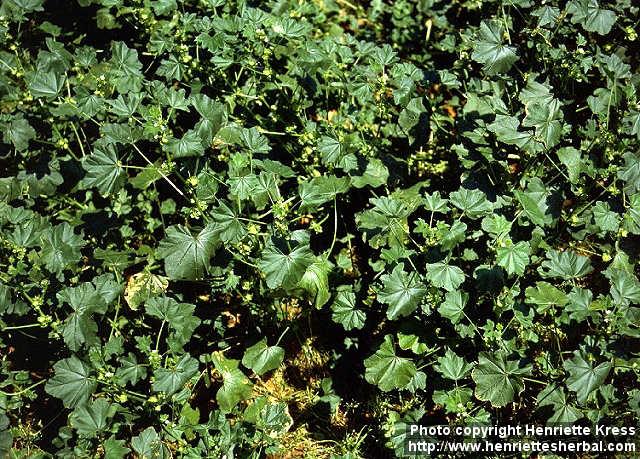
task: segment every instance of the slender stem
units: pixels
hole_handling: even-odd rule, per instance
[[[630,366],[622,365],[615,365],[614,369],[615,368],[621,368],[635,371],[636,372],[640,371],[640,368],[635,368]]]
[[[82,161],[76,155],[70,147],[65,147],[66,151],[68,151],[75,160],[79,162]]]
[[[182,191],[167,177],[161,169],[153,164],[147,157],[138,147],[137,145],[133,144],[132,145],[134,148],[143,158],[149,165],[156,168],[160,174],[170,185],[175,190],[183,197],[186,198],[186,197]]]
[[[119,167],[121,167],[125,169],[130,169],[143,170],[147,169],[147,167],[139,166],[127,165],[123,164]]]
[[[611,108],[613,92],[613,88],[615,88],[615,85],[613,85],[612,89],[609,90],[610,93],[609,96],[607,107],[607,113],[606,120],[605,129],[609,129],[608,128],[610,117]]]
[[[569,177],[565,174],[553,160],[549,155],[546,149],[544,150],[544,154],[558,172],[569,182],[571,182],[570,181]]]
[[[114,318],[111,322],[111,329],[109,338],[111,339],[115,331],[117,324],[117,322],[119,315],[121,305],[121,301],[119,297],[118,300],[115,310]]]
[[[166,322],[167,321],[163,320],[157,336],[155,346],[155,350],[158,351],[159,347],[160,339],[162,335],[163,330]]]
[[[337,200],[335,196],[334,197],[334,229],[332,242],[327,254],[327,258],[331,254],[335,245],[337,234],[337,226],[338,222],[337,217]]]
[[[354,11],[358,11],[358,8],[353,4],[346,0],[337,0],[337,3],[348,7],[354,10]]]
[[[13,70],[13,67],[6,63],[4,60],[0,59],[0,63],[7,67],[7,69],[12,70]]]
[[[507,36],[508,43],[510,44],[512,43],[510,34],[509,30],[509,26],[507,20],[507,18],[504,7],[505,6],[501,5],[501,9],[503,22]]]
[[[462,310],[462,312],[464,316],[470,324],[474,330],[483,341],[484,341],[484,338],[473,321],[471,320],[464,310]]]
[[[41,327],[42,325],[38,323],[33,323],[35,324],[30,324],[18,326],[10,326],[2,328],[2,331],[23,329],[30,328],[34,328]]]
[[[435,361],[431,361],[424,364],[417,368],[417,371],[422,370],[422,369],[432,365],[437,362]]]
[[[260,268],[256,265],[243,259],[239,254],[231,250],[229,246],[225,246],[225,249],[230,253],[231,253],[234,258],[243,263],[255,269],[259,269]]]
[[[276,346],[278,346],[282,339],[289,330],[290,328],[288,325],[278,339],[275,345]]]
[[[10,393],[0,390],[0,394],[10,397],[11,396],[16,396],[28,391],[46,382],[48,380],[44,379],[32,385],[31,385],[26,388],[14,393]]]

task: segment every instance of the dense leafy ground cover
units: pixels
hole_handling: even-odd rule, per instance
[[[639,416],[640,288],[637,265],[640,246],[640,130],[638,8],[631,0],[362,1],[346,0],[227,2],[220,0],[3,0],[0,7],[0,331],[0,455],[12,457],[318,457],[393,457],[401,445],[405,424],[418,420],[430,424],[597,422],[630,426]]]

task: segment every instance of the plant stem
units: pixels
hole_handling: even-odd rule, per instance
[[[337,234],[337,226],[338,222],[337,217],[337,200],[335,196],[334,197],[334,229],[332,241],[331,245],[327,253],[327,258],[329,257],[332,252],[335,245]]]
[[[16,396],[28,391],[46,382],[47,380],[48,379],[44,379],[23,389],[19,391],[14,393],[10,393],[0,390],[0,394],[1,394],[8,397]]]
[[[163,330],[166,322],[167,321],[163,320],[157,336],[155,346],[155,350],[158,351],[159,347],[160,339],[162,335]]]
[[[290,327],[288,326],[287,326],[280,336],[275,344],[275,346],[278,346],[285,334],[289,331]]]
[[[155,167],[156,167],[158,171],[163,178],[165,180],[169,183],[171,187],[179,193],[182,197],[186,199],[186,197],[182,191],[168,178],[160,168],[155,166],[139,148],[137,145],[133,144],[132,145],[134,148],[143,158],[150,166]]]
[[[18,326],[10,326],[2,328],[2,331],[23,329],[29,328],[33,328],[42,327],[42,325],[38,323],[33,323],[35,324],[30,324]]]

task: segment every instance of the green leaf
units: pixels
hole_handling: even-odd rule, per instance
[[[343,148],[340,142],[334,138],[323,136],[320,140],[318,146],[318,150],[320,151],[322,158],[324,164],[337,164],[343,156],[344,154]]]
[[[589,356],[582,351],[574,351],[574,357],[570,360],[565,360],[564,364],[564,368],[570,374],[566,382],[568,388],[576,393],[578,402],[584,404],[591,393],[602,385],[607,377],[612,367],[611,362],[604,362],[594,367]]]
[[[359,229],[372,230],[364,232],[371,234],[370,244],[375,247],[379,247],[382,244],[396,245],[398,244],[402,245],[407,238],[408,228],[407,218],[415,209],[416,203],[402,200],[387,196],[377,198],[371,198],[370,202],[374,204],[374,208],[364,211],[355,217]]]
[[[597,0],[572,0],[567,5],[567,12],[572,15],[571,21],[574,23],[579,23],[586,31],[599,33],[601,35],[605,35],[609,33],[617,18],[616,14],[612,11],[607,9],[601,8]]]
[[[549,104],[553,103],[554,99],[552,91],[553,88],[547,82],[541,83],[535,80],[535,75],[527,77],[527,86],[521,90],[518,97],[522,103],[526,106],[533,103]]]
[[[458,267],[442,262],[438,262],[436,263],[431,263],[426,265],[427,271],[427,279],[433,283],[437,287],[443,288],[449,291],[455,290],[464,282],[465,276],[464,272]]]
[[[519,243],[496,248],[496,258],[497,264],[505,269],[509,275],[516,274],[520,276],[524,274],[525,269],[529,262],[530,244],[525,241],[517,242]]]
[[[449,207],[447,205],[448,199],[443,199],[439,191],[435,191],[434,193],[430,194],[426,194],[424,197],[424,205],[426,210],[431,212],[435,212],[444,213],[449,211]]]
[[[226,413],[230,412],[239,402],[246,399],[250,396],[252,388],[252,384],[242,371],[238,369],[239,361],[225,358],[219,351],[212,353],[212,360],[216,369],[220,374],[223,380],[222,385],[215,396],[221,410]]]
[[[143,65],[139,62],[137,50],[129,48],[124,42],[112,42],[112,55],[111,62],[113,66],[111,73],[118,91],[122,94],[130,92],[141,92],[143,77],[141,70]]]
[[[59,301],[67,303],[77,312],[99,312],[104,313],[106,310],[108,296],[106,299],[103,291],[97,291],[93,284],[85,282],[75,287],[67,287],[56,295]]]
[[[424,390],[426,387],[426,382],[427,376],[425,372],[418,370],[412,378],[408,385],[404,389],[414,393],[419,390]]]
[[[65,81],[65,76],[51,71],[49,72],[42,72],[40,71],[35,74],[29,85],[29,90],[34,97],[42,97],[50,99],[55,98],[62,89]]]
[[[103,196],[107,196],[120,190],[125,182],[126,178],[126,173],[121,163],[118,158],[116,149],[113,144],[97,147],[92,154],[85,157],[83,161],[83,168],[87,173],[82,182],[87,187],[96,187]]]
[[[84,343],[89,347],[100,343],[97,336],[98,326],[88,313],[84,312],[74,312],[66,319],[62,328],[63,339],[71,351],[77,352]]]
[[[152,385],[153,390],[157,392],[163,391],[168,395],[175,393],[183,387],[190,378],[198,373],[198,361],[186,353],[175,366],[168,368],[159,368],[155,370],[154,375],[155,380]]]
[[[187,303],[179,303],[173,299],[164,296],[152,298],[145,303],[145,311],[147,314],[167,322],[172,330],[172,334],[169,338],[170,343],[174,346],[180,347],[188,342],[191,338],[194,331],[200,323],[200,319],[194,316],[195,306]]]
[[[493,407],[502,407],[513,401],[515,396],[521,393],[524,389],[524,384],[521,376],[530,374],[532,366],[520,367],[517,360],[508,360],[504,352],[500,351],[492,354],[481,352],[479,356],[479,362],[472,372],[472,377],[476,385],[475,394],[478,399],[490,402]]]
[[[289,413],[288,406],[285,402],[280,402],[278,403],[271,403],[265,406],[260,412],[258,422],[256,423],[257,427],[264,431],[278,434],[282,434],[288,431],[293,424],[293,420]]]
[[[184,226],[179,225],[167,228],[165,238],[160,243],[157,253],[159,257],[164,259],[166,275],[173,279],[183,279],[194,280],[201,279],[208,271],[210,264],[210,259],[220,240],[216,236],[216,226],[207,224],[198,234],[194,235]]]
[[[578,287],[574,287],[571,292],[567,295],[568,303],[566,309],[570,314],[570,318],[580,322],[584,321],[588,317],[595,311],[592,309],[593,299],[593,293],[589,290]]]
[[[399,263],[390,274],[381,275],[381,280],[383,284],[383,288],[378,294],[378,301],[388,305],[387,316],[388,320],[394,320],[400,317],[410,315],[419,305],[427,290],[416,272],[407,273],[404,269],[404,263]]]
[[[376,158],[371,158],[368,163],[365,171],[362,176],[355,176],[350,179],[354,187],[361,188],[368,186],[375,188],[386,184],[389,176],[389,171],[382,161]]]
[[[325,175],[327,176],[316,177],[307,182],[301,182],[299,186],[299,193],[302,203],[302,208],[313,209],[335,198],[338,194],[345,193],[349,188],[349,178],[345,177],[339,178],[333,175]]]
[[[240,136],[242,143],[247,149],[253,153],[268,153],[271,149],[268,139],[258,131],[256,127],[251,128],[242,130]]]
[[[559,16],[560,12],[559,8],[547,5],[544,5],[537,9],[532,12],[533,15],[539,18],[538,22],[537,27],[543,27],[553,25],[557,20]]]
[[[610,276],[611,290],[611,295],[615,303],[621,305],[628,305],[631,303],[640,304],[640,283],[634,275],[625,271],[619,270],[615,270],[612,276]]]
[[[365,312],[356,308],[356,297],[355,293],[348,291],[339,291],[331,307],[332,311],[332,320],[337,323],[341,324],[345,330],[360,329],[364,326],[366,316]]]
[[[547,253],[548,260],[545,260],[542,264],[542,268],[546,268],[546,272],[541,270],[541,274],[545,277],[554,277],[566,280],[582,277],[593,271],[593,269],[588,258],[584,256],[578,255],[575,252],[569,251],[560,252],[555,250],[549,250]]]
[[[513,192],[522,206],[525,213],[530,220],[535,224],[541,226],[547,225],[550,221],[550,217],[546,215],[547,205],[545,201],[546,197],[541,192],[524,192],[517,190]]]
[[[518,130],[519,126],[518,118],[506,115],[497,114],[494,121],[486,127],[488,130],[496,135],[497,140],[509,145],[515,145],[526,152],[533,154],[543,150],[543,144],[536,139],[534,131],[529,130],[523,131]]]
[[[43,5],[45,0],[12,0],[9,2],[7,2],[10,8],[17,8],[22,14],[29,13],[36,11],[44,11]]]
[[[391,335],[386,335],[383,342],[378,350],[371,356],[364,361],[365,369],[365,378],[367,382],[377,385],[382,391],[387,392],[396,389],[403,389],[410,383],[417,371],[415,365],[410,359],[397,356],[394,349]]]
[[[98,295],[100,295],[106,304],[111,304],[119,298],[123,291],[123,286],[114,274],[108,273],[96,277],[92,280],[92,284],[95,286],[95,290]],[[98,310],[98,308],[94,308],[92,309]]]
[[[57,225],[42,236],[42,244],[41,259],[45,264],[46,268],[53,273],[59,274],[65,269],[71,265],[75,265],[81,258],[81,254],[80,249],[86,244],[81,236],[74,234],[72,226],[66,222]]]
[[[481,225],[482,229],[490,234],[495,238],[499,238],[509,233],[512,227],[512,223],[508,220],[502,215],[498,214],[492,214],[483,218]]]
[[[130,353],[126,356],[118,359],[120,366],[116,371],[115,378],[119,385],[124,386],[128,384],[135,385],[139,381],[146,378],[147,372],[146,366],[138,363],[137,358],[134,353]]]
[[[177,4],[176,0],[155,0],[150,3],[156,15],[164,15],[177,9]]]
[[[560,102],[556,99],[552,99],[551,102],[534,102],[526,106],[526,116],[521,124],[525,127],[535,127],[536,136],[541,139],[547,149],[554,147],[560,141],[562,133],[562,114],[560,110]]]
[[[306,291],[310,295],[313,300],[314,306],[319,309],[330,300],[328,276],[333,266],[325,257],[317,257],[315,261],[309,265],[299,282],[298,286]]]
[[[180,158],[196,156],[202,156],[205,150],[201,139],[197,133],[193,130],[189,130],[179,139],[173,139],[168,142],[165,147],[165,150],[173,154],[174,158]]]
[[[125,440],[117,440],[113,435],[109,439],[105,440],[103,444],[104,454],[104,459],[124,459],[127,454],[131,451],[129,448],[125,447]]]
[[[416,139],[415,138],[414,133],[419,133],[422,122],[422,119],[427,111],[427,109],[424,104],[422,96],[411,99],[404,109],[400,113],[398,117],[398,125],[408,135],[409,142],[414,143]]]
[[[606,202],[598,201],[591,209],[591,210],[595,223],[603,233],[614,233],[618,231],[619,227],[620,219],[617,213],[610,210],[610,206]]]
[[[625,162],[624,166],[619,167],[617,174],[617,177],[626,182],[625,188],[625,192],[630,193],[634,193],[640,189],[640,156],[631,152],[626,152],[623,156]]]
[[[257,177],[254,173],[232,178],[228,181],[230,188],[230,194],[234,197],[241,200],[246,200],[252,197],[253,193],[257,186]]]
[[[138,310],[139,306],[153,296],[167,292],[169,281],[167,277],[153,274],[146,270],[141,271],[143,272],[135,273],[130,277],[125,290],[125,300],[131,309]]]
[[[265,373],[274,369],[278,368],[283,361],[285,352],[283,348],[279,346],[268,346],[266,338],[263,339],[246,350],[242,359],[242,363],[245,367],[249,368],[259,375],[263,375]]]
[[[215,135],[220,128],[227,121],[227,116],[224,103],[214,100],[203,94],[192,94],[189,100],[198,113],[204,118],[212,122],[212,135]]]
[[[581,156],[580,151],[572,147],[565,147],[558,150],[557,153],[559,160],[565,166],[567,174],[571,183],[577,183],[584,166],[584,162]]]
[[[107,102],[110,106],[114,114],[124,118],[132,117],[138,110],[144,97],[143,93],[131,93],[125,96],[120,95],[114,100],[107,100]]]
[[[453,389],[445,391],[443,390],[435,390],[433,394],[433,402],[443,406],[447,413],[459,413],[464,412],[465,409],[472,400],[473,393],[472,389],[464,387],[454,387]]]
[[[169,459],[172,455],[162,441],[153,427],[149,427],[131,439],[131,445],[133,449],[137,454],[140,459]]]
[[[548,424],[571,424],[583,417],[582,412],[570,404],[565,392],[563,388],[554,384],[549,384],[538,394],[537,401],[539,407],[552,406],[554,411],[553,415],[548,420]]]
[[[27,149],[30,141],[36,138],[36,131],[25,118],[18,118],[13,120],[7,125],[3,126],[3,141],[7,143],[12,143],[17,151],[20,152]]]
[[[472,190],[461,188],[459,190],[451,193],[448,200],[455,206],[461,210],[470,218],[475,219],[487,214],[493,210],[493,205],[482,191],[476,189]]]
[[[502,21],[494,20],[485,20],[481,22],[478,37],[475,43],[471,58],[477,62],[484,64],[483,69],[487,75],[493,75],[507,72],[518,59],[515,48],[504,44],[503,40],[503,36],[505,32]]]
[[[447,349],[445,355],[440,357],[436,360],[439,362],[435,365],[435,369],[446,378],[456,381],[458,381],[465,378],[472,369],[473,365],[466,362],[463,358],[459,356],[450,349]]]
[[[542,281],[537,282],[535,287],[528,287],[525,292],[526,294],[526,299],[527,303],[538,305],[537,311],[541,313],[546,311],[553,306],[558,306],[562,307],[568,303],[568,299],[565,293],[549,283]]]
[[[69,417],[69,421],[81,437],[94,438],[100,433],[104,431],[109,425],[109,419],[113,417],[117,410],[118,406],[109,402],[104,398],[98,398],[88,403],[76,407]]]
[[[293,288],[300,280],[306,271],[307,267],[314,261],[314,256],[309,247],[303,244],[296,247],[292,250],[285,249],[279,240],[271,240],[269,244],[262,253],[262,258],[258,261],[258,266],[265,276],[268,287],[274,289],[281,287],[288,288]]]
[[[58,361],[53,366],[55,374],[52,378],[48,380],[45,386],[46,392],[55,397],[62,399],[64,406],[70,408],[75,407],[87,401],[90,395],[95,391],[97,384],[95,380],[90,375],[90,367],[75,356]]]
[[[158,68],[156,72],[158,76],[164,76],[170,83],[174,80],[182,81],[186,68],[183,62],[179,60],[173,55],[169,55],[168,59],[162,59]]]
[[[141,129],[125,124],[107,123],[103,123],[100,128],[100,130],[104,137],[103,142],[115,144],[119,143],[127,145],[134,143],[142,138],[142,133]]]
[[[256,209],[261,210],[272,203],[280,200],[281,196],[278,186],[277,177],[273,172],[267,171],[263,171],[257,176],[252,190],[251,197],[256,207]]]
[[[624,216],[623,224],[623,228],[633,234],[638,235],[640,234],[640,192],[629,197],[627,210]]]
[[[0,281],[0,316],[13,308],[12,293],[11,295],[12,290]]]
[[[438,312],[444,317],[450,320],[453,324],[457,324],[464,316],[464,309],[468,301],[469,296],[467,292],[455,291],[450,291],[445,294],[445,299],[438,308]]]
[[[640,139],[640,111],[636,110],[631,110],[628,115],[624,117],[623,121],[625,126],[625,130],[624,132],[630,135],[635,135],[639,141]]]
[[[414,334],[406,334],[402,332],[397,332],[398,344],[401,350],[411,350],[413,353],[418,355],[423,354],[429,349],[427,345],[423,342],[422,342],[420,337]]]
[[[219,207],[211,211],[211,216],[215,222],[215,230],[220,240],[224,243],[228,243],[239,242],[247,234],[247,230],[237,215],[232,209],[222,202]]]
[[[450,228],[446,228],[448,227],[439,222],[437,226],[438,230],[438,236],[441,238],[440,243],[442,250],[449,251],[465,240],[467,225],[461,221],[454,221]]]

